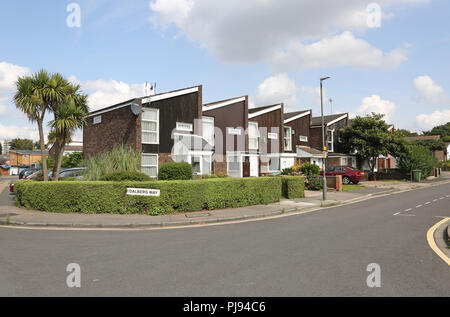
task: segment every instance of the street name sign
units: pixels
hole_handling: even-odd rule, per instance
[[[154,189],[136,188],[127,188],[127,195],[138,196],[146,196],[159,197],[160,195],[160,190]]]

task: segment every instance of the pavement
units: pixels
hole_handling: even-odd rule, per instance
[[[0,296],[153,296],[208,297],[333,296],[345,297],[350,296],[368,297],[389,296],[431,296],[450,297],[450,267],[430,246],[427,239],[429,230],[450,216],[450,183],[442,183],[413,190],[372,196],[372,198],[304,213],[293,213],[260,221],[237,222],[230,224],[178,227],[165,230],[117,230],[0,226]],[[71,276],[66,267],[74,262],[81,268],[81,288],[69,288],[65,281]]]
[[[9,193],[8,184],[12,178],[0,178],[0,225],[9,225],[39,227],[78,228],[109,228],[113,229],[128,228],[159,228],[232,222],[274,217],[294,213],[303,213],[312,211],[322,208],[351,203],[381,195],[427,187],[441,183],[450,182],[450,172],[435,183],[383,182],[366,182],[360,183],[367,188],[346,192],[329,191],[327,195],[327,201],[322,201],[322,192],[306,191],[303,199],[288,200],[284,199],[275,204],[251,206],[239,208],[185,213],[178,213],[156,216],[152,216],[136,214],[130,215],[108,214],[51,213],[14,207],[15,196]]]

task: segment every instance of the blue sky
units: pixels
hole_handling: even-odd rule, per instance
[[[331,0],[249,0],[245,1],[187,0],[116,1],[112,0],[77,0],[80,9],[81,27],[70,28],[66,23],[70,1],[43,0],[38,2],[22,1],[2,2],[0,13],[0,139],[19,137],[37,138],[37,129],[18,112],[11,101],[15,78],[43,69],[53,72],[59,72],[80,84],[89,95],[91,108],[96,109],[127,99],[143,95],[143,86],[146,81],[157,83],[157,93],[200,84],[204,86],[204,103],[249,94],[252,106],[261,106],[284,101],[288,110],[313,109],[315,114],[319,114],[318,86],[320,77],[327,75],[333,77],[325,83],[327,99],[332,97],[334,112],[348,112],[355,115],[376,111],[386,113],[388,120],[398,127],[419,131],[450,121],[450,84],[448,79],[450,42],[448,15],[450,3],[444,0],[383,0],[376,2],[381,10],[380,27],[373,27],[368,21],[376,12],[366,10],[372,1],[350,0],[344,2]],[[326,113],[330,112],[330,104],[326,101]]]

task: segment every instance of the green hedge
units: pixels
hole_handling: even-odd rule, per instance
[[[97,213],[130,214],[143,213],[153,215],[175,212],[182,212],[242,207],[251,205],[266,204],[280,201],[281,195],[280,187],[282,182],[280,178],[269,178],[265,178],[192,180],[188,181],[120,182],[16,182],[15,188],[16,198],[19,204],[25,208],[44,211],[64,213]],[[131,196],[126,195],[127,188],[138,188],[161,189],[161,197],[153,197]]]
[[[100,181],[114,181],[118,182],[123,181],[151,181],[152,179],[147,175],[143,173],[134,171],[120,171],[118,172],[114,172],[106,175],[100,178]]]
[[[161,180],[191,180],[194,174],[193,167],[189,163],[183,162],[170,162],[162,165],[158,173],[158,178]]]
[[[282,196],[289,199],[304,198],[305,182],[303,177],[297,176],[289,176],[287,177],[281,177],[282,183]]]

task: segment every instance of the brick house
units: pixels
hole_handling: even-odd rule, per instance
[[[212,149],[202,135],[202,85],[189,88],[182,89],[141,98],[132,99],[122,103],[92,112],[86,118],[87,122],[83,130],[83,150],[85,158],[105,151],[112,150],[115,146],[123,144],[141,153],[142,157],[141,171],[154,178],[158,178],[158,170],[165,162],[180,161],[189,162],[193,166],[195,174],[210,174],[212,162]]]
[[[285,144],[285,152],[292,152],[297,154],[297,149],[300,148],[306,150],[310,147],[310,128],[312,117],[312,110],[301,111],[288,113],[284,113],[284,122]],[[310,158],[307,159],[303,157],[297,157],[295,163],[300,164],[306,162],[310,162]],[[315,155],[318,153],[311,153],[315,151],[306,152]],[[289,140],[289,135],[292,135],[291,140]]]
[[[249,139],[248,133],[253,133],[248,130],[248,96],[242,96],[203,105],[203,136],[214,147],[213,170],[214,174],[223,173],[233,177],[255,177],[259,176],[259,167],[258,153],[253,150],[249,151]]]
[[[328,153],[327,166],[345,166],[356,167],[356,158],[353,156],[345,153],[342,145],[342,141],[340,137],[340,131],[350,124],[348,112],[343,114],[339,114],[324,116],[324,120],[326,135],[325,139]],[[322,117],[313,117],[311,121],[310,134],[310,146],[315,149],[322,151],[323,150],[322,139]]]

